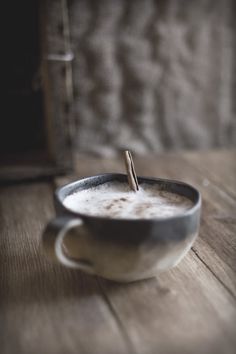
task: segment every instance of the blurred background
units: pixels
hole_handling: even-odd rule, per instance
[[[64,171],[72,166],[72,155],[77,152],[102,156],[112,156],[122,149],[128,148],[138,154],[156,153],[184,149],[207,149],[231,147],[236,145],[236,76],[236,6],[234,0],[129,0],[71,0],[33,1],[25,0],[14,5],[15,11],[8,4],[4,4],[6,17],[14,23],[4,44],[7,54],[2,71],[3,111],[0,133],[0,160],[3,170],[0,176],[19,175],[22,168],[28,166],[30,174],[49,174]]]
[[[236,143],[235,69],[236,63],[236,41],[235,2],[230,0],[178,1],[174,0],[88,1],[75,0],[69,2],[69,15],[72,47],[75,54],[73,66],[75,118],[78,126],[76,144],[77,149],[107,153],[112,150],[122,148],[127,146],[139,153],[158,152],[167,149],[198,149],[229,146]]]

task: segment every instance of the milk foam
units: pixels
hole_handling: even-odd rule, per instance
[[[140,218],[145,219],[159,217],[166,217],[180,214],[192,207],[193,205],[192,201],[184,197],[174,193],[158,190],[158,186],[144,183],[139,186],[140,188],[138,192],[131,191],[127,183],[117,182],[108,182],[88,189],[79,191],[65,198],[64,203],[65,206],[72,211],[93,216],[100,216],[112,218],[121,218],[136,219]]]

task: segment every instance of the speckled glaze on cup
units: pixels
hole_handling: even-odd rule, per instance
[[[63,200],[68,196],[80,190],[91,188],[107,182],[115,181],[126,182],[128,177],[123,174],[116,174],[110,173],[84,178],[57,189],[55,193],[55,204],[57,217],[49,223],[44,231],[42,239],[44,249],[50,258],[68,267],[80,269],[88,273],[98,275],[108,279],[127,282],[151,277],[178,264],[191,247],[198,234],[201,208],[201,195],[194,187],[182,182],[155,178],[138,177],[138,182],[158,185],[161,190],[175,193],[188,198],[193,202],[193,206],[181,214],[167,217],[148,219],[120,219],[91,216],[71,211],[63,205]]]

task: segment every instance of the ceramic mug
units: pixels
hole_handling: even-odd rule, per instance
[[[201,208],[201,195],[194,187],[182,182],[155,178],[138,177],[138,182],[158,185],[161,190],[172,192],[188,198],[193,202],[193,206],[182,214],[169,217],[146,219],[120,219],[91,216],[71,211],[64,206],[63,201],[66,197],[80,190],[87,189],[111,181],[127,182],[127,176],[123,174],[116,174],[110,173],[84,178],[64,186],[56,190],[55,195],[56,218],[47,225],[42,237],[44,249],[50,258],[68,267],[79,269],[91,274],[95,274],[105,278],[120,281],[133,281],[152,277],[165,270],[177,265],[190,248],[198,234]]]

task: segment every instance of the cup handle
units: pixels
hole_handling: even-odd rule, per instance
[[[82,230],[82,227],[84,227],[83,222],[80,218],[75,218],[69,217],[63,216],[65,217],[58,217],[49,222],[45,229],[43,233],[42,240],[43,248],[49,258],[57,261],[65,266],[70,268],[79,269],[91,274],[94,274],[94,270],[92,265],[88,264],[85,260],[77,260],[71,259],[64,253],[63,248],[63,242],[68,232],[75,227]]]

